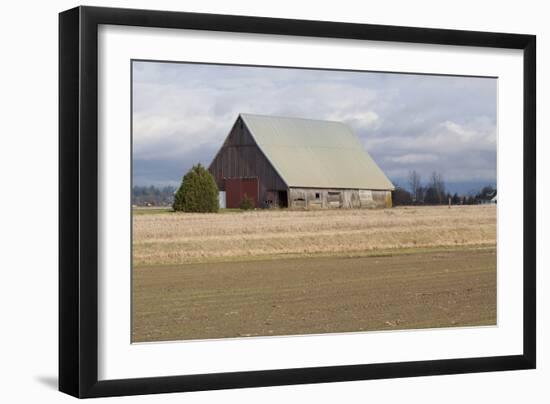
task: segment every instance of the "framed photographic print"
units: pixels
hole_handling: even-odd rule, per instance
[[[536,37],[525,35],[174,12],[80,7],[60,13],[59,91],[60,99],[60,260],[59,389],[78,398],[477,372],[535,368],[536,361],[535,218],[535,71]]]

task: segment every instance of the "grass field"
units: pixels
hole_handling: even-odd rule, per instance
[[[280,211],[228,212],[224,214],[185,214],[154,210],[150,214],[142,212],[133,216],[133,271],[132,338],[134,342],[168,340],[299,334],[459,326],[492,325],[496,324],[496,206],[464,206],[460,207],[421,207],[380,210]]]
[[[496,242],[496,206],[474,206],[397,208],[381,210],[344,210],[310,211],[265,210],[219,214],[190,214],[153,210],[154,214],[135,214],[133,221],[133,265],[180,264],[213,261],[260,259],[285,256],[324,255],[362,255],[382,250],[476,246],[494,246]]]

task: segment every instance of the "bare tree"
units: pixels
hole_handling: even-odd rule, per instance
[[[413,204],[414,203],[419,202],[420,198],[421,178],[419,174],[414,170],[413,170],[409,172],[409,178],[408,180],[412,197]]]
[[[446,196],[445,187],[444,181],[442,175],[439,173],[434,171],[430,177],[429,184],[430,194],[429,199],[429,203],[438,204],[445,203],[447,198]]]

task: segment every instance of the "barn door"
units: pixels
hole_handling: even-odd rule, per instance
[[[246,197],[251,198],[254,208],[259,207],[259,192],[258,177],[253,177],[251,178],[225,178],[226,202],[227,208],[239,208],[242,200]]]

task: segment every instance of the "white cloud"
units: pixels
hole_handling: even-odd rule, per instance
[[[398,156],[390,157],[389,158],[390,161],[395,163],[402,164],[430,163],[438,160],[438,156],[433,154],[425,154],[417,153],[419,154],[412,153],[410,154],[406,154]]]
[[[179,178],[183,170],[200,160],[206,166],[220,146],[237,116],[241,112],[343,121],[353,128],[366,148],[389,176],[396,177],[406,176],[409,169],[416,169],[424,173],[440,171],[449,179],[496,178],[496,80],[492,79],[289,69],[139,62],[134,64],[133,143],[135,165],[145,183],[148,172],[155,171],[155,181],[166,176],[166,182]],[[142,160],[149,163],[140,166]]]
[[[378,124],[380,119],[379,115],[375,112],[370,110],[364,111],[357,111],[353,112],[339,111],[329,114],[328,117],[329,120],[339,121],[347,123],[356,128],[367,129],[374,127]]]

